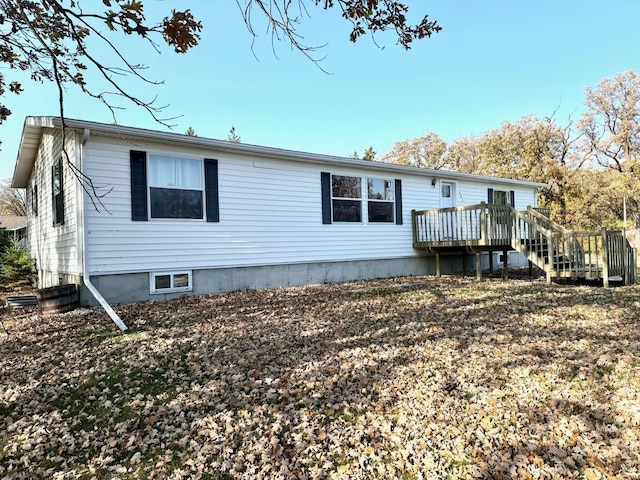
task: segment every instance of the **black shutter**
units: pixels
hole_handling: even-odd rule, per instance
[[[218,183],[218,161],[214,159],[204,159],[205,183],[206,213],[206,218],[207,222],[219,222],[219,206]]]
[[[510,204],[512,208],[515,208],[515,192],[516,191],[512,190],[510,192]]]
[[[56,185],[55,187],[56,181],[56,167],[54,164],[51,168],[51,191],[52,195],[51,199],[52,211],[52,224],[55,226],[57,223],[57,206]]]
[[[322,206],[322,224],[331,224],[331,174],[327,172],[321,172],[321,184]]]
[[[398,226],[403,224],[402,211],[402,183],[400,179],[395,179],[395,222]]]
[[[493,204],[494,202],[494,189],[492,188],[488,188],[488,202],[489,204]]]
[[[51,182],[52,188],[52,213],[53,225],[64,225],[64,194],[62,157],[60,158],[56,164],[52,166],[51,172],[52,172]]]
[[[132,221],[148,221],[147,204],[147,188],[146,165],[146,152],[142,151],[138,151],[130,150],[130,157],[131,183],[131,205]]]
[[[63,226],[65,222],[64,207],[64,184],[63,161],[61,157],[58,162],[59,174],[59,186],[60,184],[59,194],[56,199],[57,223]]]

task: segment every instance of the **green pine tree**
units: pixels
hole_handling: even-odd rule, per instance
[[[35,266],[33,261],[29,256],[26,250],[15,243],[11,243],[0,256],[0,283],[6,290],[17,290],[31,287],[34,283],[35,277]]]

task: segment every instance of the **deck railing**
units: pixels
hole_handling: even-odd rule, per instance
[[[609,277],[622,277],[627,284],[637,282],[636,252],[620,231],[573,232],[552,221],[544,210],[528,207],[526,211],[518,211],[509,206],[483,203],[476,205],[419,211],[412,211],[413,233],[413,244],[415,248],[435,248],[474,247],[479,250],[504,248],[515,249],[546,272],[549,280],[551,276],[570,278],[602,279],[607,286]]]

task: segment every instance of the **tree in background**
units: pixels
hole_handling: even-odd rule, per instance
[[[230,129],[226,140],[231,142],[238,143],[242,143],[241,141],[241,137],[237,135],[236,130],[234,125]]]
[[[10,187],[10,182],[5,180],[5,181],[0,182],[0,215],[15,216],[27,216],[25,190],[23,189],[15,189]]]
[[[616,181],[619,186],[618,195],[627,198],[627,204],[636,226],[640,223],[640,76],[633,69],[601,80],[595,89],[587,87],[585,91],[585,103],[587,110],[582,117],[579,125],[586,138],[586,151],[597,163],[618,173]]]
[[[365,160],[370,161],[374,161],[378,152],[374,151],[372,146],[370,146],[364,151],[362,159]]]
[[[504,122],[497,128],[486,132],[479,137],[467,136],[455,140],[449,145],[436,134],[429,132],[421,137],[396,143],[392,150],[382,157],[382,161],[435,169],[443,169],[545,183],[547,187],[541,190],[538,204],[551,208],[552,219],[574,228],[596,228],[603,225],[614,229],[622,226],[624,199],[636,226],[640,220],[640,76],[631,70],[601,81],[596,89],[586,89],[585,100],[588,109],[576,126],[571,119],[564,125],[557,125],[553,116],[543,119],[530,115],[513,122]]]
[[[189,126],[185,132],[185,135],[192,136],[197,136],[194,129],[190,126]]]
[[[427,132],[424,136],[410,140],[401,141],[396,143],[390,152],[384,155],[381,159],[382,162],[426,168],[435,169],[451,169],[452,166],[446,162],[445,155],[447,148],[447,143],[436,134],[432,132]]]
[[[359,155],[358,151],[356,150],[351,154],[350,158],[356,159],[360,159],[370,161],[374,161],[378,152],[374,151],[372,146],[369,146],[364,152],[362,158]]]

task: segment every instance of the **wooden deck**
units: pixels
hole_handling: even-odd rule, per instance
[[[412,211],[413,235],[414,248],[425,249],[436,254],[439,263],[439,254],[448,251],[465,252],[464,259],[468,252],[476,253],[476,270],[479,274],[481,252],[516,250],[547,273],[547,280],[562,278],[600,280],[608,287],[609,280],[618,277],[628,284],[637,282],[637,252],[630,245],[622,231],[573,232],[548,219],[548,211],[528,207],[526,211],[518,211],[509,206],[482,203],[477,205],[420,211]]]

